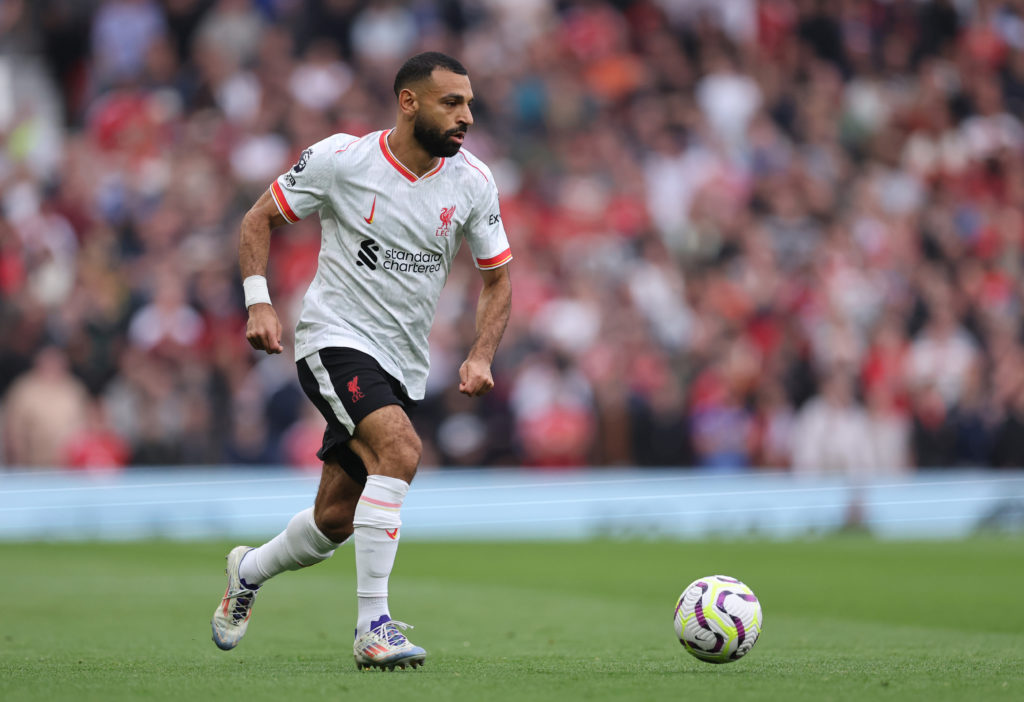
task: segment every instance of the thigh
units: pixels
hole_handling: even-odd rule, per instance
[[[383,370],[377,361],[367,354],[350,348],[324,348],[297,361],[300,384],[303,390],[327,421],[331,428],[346,440],[354,434],[356,426],[367,416],[384,406],[414,404],[405,395],[397,381]]]
[[[385,408],[396,410],[404,416],[406,409],[416,405],[404,393],[399,382],[385,372],[371,356],[353,349],[343,348],[326,348],[299,360],[297,364],[300,385],[327,422],[321,448],[316,455],[326,463],[332,461],[337,463],[358,483],[365,484],[367,472],[373,472],[364,463],[362,455],[355,452],[349,446],[350,441],[367,418]]]

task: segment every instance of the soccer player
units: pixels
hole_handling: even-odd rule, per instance
[[[256,595],[265,581],[285,571],[313,565],[330,557],[341,544],[354,537],[358,606],[353,654],[358,668],[417,667],[427,654],[402,633],[409,625],[390,619],[388,585],[400,538],[400,510],[421,456],[421,443],[406,413],[423,397],[428,369],[428,336],[440,293],[462,240],[466,240],[484,281],[476,309],[476,337],[459,371],[459,391],[477,397],[493,389],[491,363],[509,317],[511,292],[508,264],[512,257],[500,216],[497,190],[490,169],[461,147],[471,124],[473,95],[466,69],[455,58],[429,51],[410,58],[395,75],[396,127],[359,137],[338,133],[305,149],[294,166],[274,182],[243,218],[239,250],[248,317],[246,337],[255,349],[281,354],[281,324],[269,296],[265,277],[271,229],[318,212],[323,230],[317,272],[305,296],[294,336],[300,385],[328,422],[318,456],[324,463],[314,506],[294,516],[281,533],[260,547],[237,546],[227,556],[228,587],[212,618],[213,640],[223,650],[233,649],[245,634]]]

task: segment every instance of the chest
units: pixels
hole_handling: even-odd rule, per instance
[[[386,172],[383,178],[378,181],[353,179],[337,187],[333,205],[344,232],[360,239],[371,239],[387,247],[411,253],[423,251],[449,258],[457,250],[463,234],[463,229],[471,215],[472,200],[456,188],[445,187],[443,182],[423,182],[412,185],[401,181]]]

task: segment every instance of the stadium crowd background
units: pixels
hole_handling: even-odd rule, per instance
[[[1024,2],[988,0],[644,0],[630,1],[460,0],[370,3],[346,0],[0,0],[0,382],[3,465],[88,467],[227,463],[314,466],[322,423],[298,387],[291,355],[264,357],[247,347],[236,253],[237,232],[242,213],[306,146],[336,131],[360,134],[393,124],[392,76],[403,59],[422,49],[444,50],[467,64],[477,99],[467,147],[493,166],[513,251],[514,314],[496,362],[496,392],[475,402],[457,394],[457,368],[471,340],[479,276],[461,254],[441,302],[434,333],[429,393],[415,419],[424,436],[426,466],[686,465],[721,471],[766,468],[867,475],[929,467],[1024,466],[1024,274]],[[276,232],[268,280],[287,328],[315,268],[320,233],[315,217]]]

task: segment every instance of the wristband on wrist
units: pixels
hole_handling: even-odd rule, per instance
[[[253,305],[259,303],[272,304],[270,297],[266,277],[259,275],[253,275],[243,279],[243,287],[245,299],[245,304],[247,309]]]

